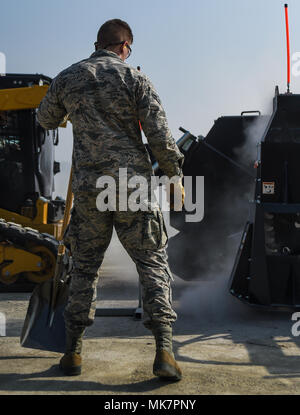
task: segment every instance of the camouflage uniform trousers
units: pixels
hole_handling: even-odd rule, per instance
[[[172,293],[171,286],[172,274],[169,268],[166,250],[168,238],[162,214],[160,209],[155,210],[131,212],[111,211],[100,212],[96,206],[96,193],[82,193],[76,195],[69,228],[65,240],[70,244],[73,260],[73,266],[70,283],[69,296],[64,315],[67,330],[73,333],[81,333],[84,328],[93,324],[95,315],[97,295],[97,285],[100,274],[100,267],[104,258],[105,252],[111,240],[114,226],[119,239],[136,266],[142,288],[143,309],[147,318],[144,322],[145,327],[149,329],[161,324],[171,325],[178,318],[172,307]]]

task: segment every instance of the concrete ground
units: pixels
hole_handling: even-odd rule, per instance
[[[84,342],[82,375],[75,377],[63,377],[57,366],[61,354],[22,348],[19,339],[30,295],[26,293],[0,293],[0,312],[6,315],[6,337],[0,337],[0,394],[101,394],[106,395],[139,394],[187,395],[220,394],[298,394],[300,390],[300,359],[299,338],[292,335],[291,330],[293,323],[290,313],[267,312],[256,311],[242,304],[228,293],[226,286],[228,275],[218,277],[215,281],[185,282],[176,277],[173,286],[174,306],[179,318],[174,326],[174,352],[184,375],[182,381],[174,383],[163,382],[152,375],[152,366],[155,350],[154,340],[141,322],[129,317],[97,317],[93,326],[88,328]],[[101,284],[99,291],[99,307],[135,307],[138,302],[137,274],[126,253],[115,245],[110,247],[103,264]]]

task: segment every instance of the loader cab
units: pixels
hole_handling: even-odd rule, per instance
[[[54,147],[58,142],[58,130],[45,131],[38,123],[36,117],[36,108],[25,109],[6,111],[0,111],[0,208],[14,212],[21,213],[23,207],[30,206],[34,207],[38,198],[41,197],[51,201],[54,188],[54,177],[55,173],[59,172],[59,164],[54,161]],[[0,89],[9,89],[26,87],[36,85],[50,85],[51,78],[40,75],[8,74],[0,77]],[[50,206],[49,212],[50,216],[53,211]]]

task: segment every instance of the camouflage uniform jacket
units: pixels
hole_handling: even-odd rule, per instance
[[[139,121],[148,140],[151,149],[160,167],[167,176],[177,175],[182,176],[183,155],[179,150],[168,127],[165,113],[159,97],[150,81],[146,76],[127,64],[113,52],[99,49],[88,58],[72,65],[58,74],[53,80],[46,95],[41,102],[37,114],[38,122],[46,129],[55,129],[68,113],[73,127],[74,144],[73,151],[73,192],[80,191],[94,191],[97,178],[102,175],[111,175],[117,177],[120,168],[128,168],[128,177],[135,175],[143,175],[148,181],[153,173],[149,156],[142,141],[142,137],[139,125]]]

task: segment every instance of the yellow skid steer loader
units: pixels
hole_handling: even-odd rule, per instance
[[[24,285],[28,287],[36,284],[52,278],[54,274],[58,244],[58,240],[61,235],[65,201],[58,197],[53,201],[54,181],[54,175],[60,171],[60,166],[54,159],[54,146],[58,144],[58,129],[47,131],[40,126],[36,118],[36,110],[45,94],[51,82],[51,78],[38,74],[31,75],[25,74],[8,74],[0,77],[0,291],[12,290],[4,287],[19,284],[20,291],[24,291]]]

